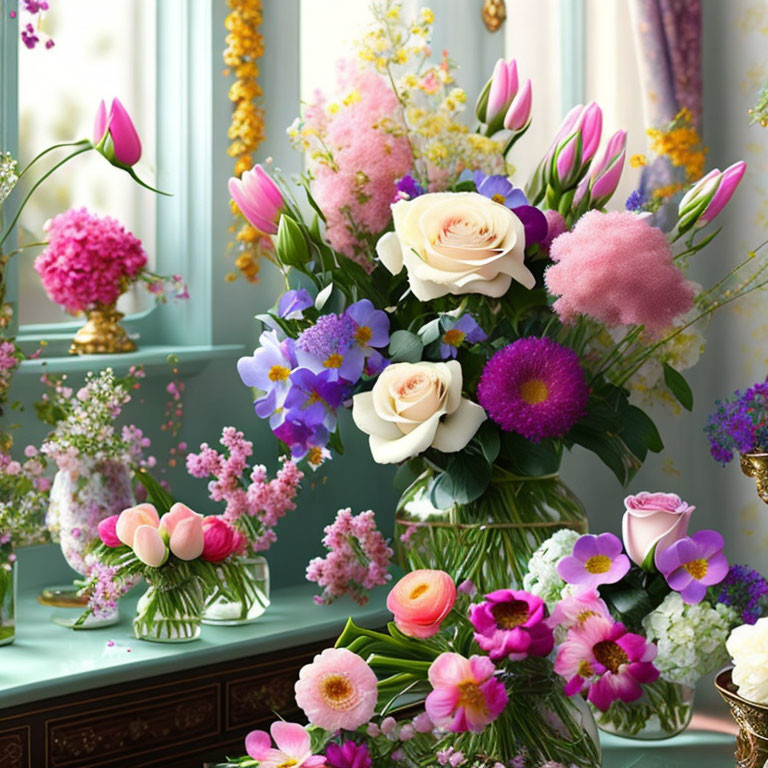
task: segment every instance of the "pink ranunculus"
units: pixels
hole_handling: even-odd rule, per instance
[[[200,557],[204,548],[203,517],[182,503],[175,503],[168,512],[160,519],[159,530],[163,538],[167,542],[172,553],[181,560],[189,561]]]
[[[341,729],[353,731],[369,721],[374,714],[378,694],[376,674],[360,656],[344,648],[328,648],[314,658],[313,662],[300,669],[299,678],[295,686],[296,703],[304,712],[310,723],[332,733]]]
[[[504,686],[495,676],[495,666],[488,657],[475,655],[468,659],[456,653],[444,652],[431,665],[428,672],[429,681],[433,689],[425,701],[426,713],[436,726],[457,733],[470,731],[479,732],[499,716],[508,703],[508,695]]]
[[[450,612],[456,600],[456,587],[450,575],[440,570],[421,569],[412,572],[400,579],[390,592],[387,599],[387,608],[393,613],[396,626],[406,635],[422,639],[434,636],[439,630],[442,622]]]
[[[248,734],[245,744],[248,755],[258,762],[259,768],[283,768],[288,765],[294,768],[320,768],[325,765],[325,757],[312,754],[311,741],[310,735],[304,727],[299,724],[281,721],[277,721],[270,726],[271,739],[269,734],[264,731],[253,731]],[[275,748],[271,745],[274,739]]]
[[[159,517],[155,508],[153,505],[146,503],[122,511],[118,517],[115,529],[116,535],[121,542],[126,545],[133,548],[134,539],[134,535],[137,528],[142,525],[148,525],[157,528],[159,524]]]
[[[168,557],[168,550],[156,526],[146,524],[142,524],[135,529],[132,548],[137,558],[146,565],[154,568],[158,568],[165,563]]]
[[[643,492],[636,495],[628,496],[625,500],[626,511],[622,523],[622,530],[625,549],[633,562],[647,570],[652,569],[659,554],[670,547],[673,543],[686,536],[691,515],[696,507],[690,506],[675,494],[659,492],[655,493]]]
[[[240,542],[238,531],[237,533],[222,516],[208,516],[202,520],[204,543],[202,555],[203,560],[216,563],[223,561],[235,551]]]
[[[114,548],[121,546],[123,543],[118,536],[116,532],[116,528],[119,515],[113,515],[101,521],[98,525],[98,534],[103,544],[109,547]]]

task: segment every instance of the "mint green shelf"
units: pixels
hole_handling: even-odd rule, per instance
[[[734,765],[735,737],[730,735],[705,731],[689,731],[670,740],[654,742],[641,742],[613,737],[603,734],[600,739],[603,746],[603,768],[728,768]]]

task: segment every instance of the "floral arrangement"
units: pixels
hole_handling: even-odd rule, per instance
[[[165,281],[173,282],[172,294],[177,298],[189,296],[180,274],[169,280],[146,269],[147,257],[139,240],[129,232],[116,220],[108,216],[100,217],[91,213],[85,207],[57,215],[43,226],[48,239],[48,245],[35,262],[35,268],[50,299],[72,314],[113,306],[119,297],[133,284],[140,281],[160,300],[166,301]]]
[[[320,95],[290,132],[310,157],[310,175],[301,179],[315,216],[304,217],[284,180],[258,167],[229,182],[232,198],[252,224],[275,239],[276,257],[290,287],[261,319],[266,327],[254,354],[237,365],[244,384],[257,390],[255,410],[295,458],[315,467],[343,447],[337,414],[350,406],[356,427],[368,435],[372,457],[377,463],[406,465],[399,478],[412,481],[397,510],[398,538],[410,567],[438,567],[487,591],[513,581],[520,586],[530,554],[559,527],[585,531],[585,513],[556,479],[563,453],[577,444],[594,453],[626,484],[649,454],[664,448],[657,428],[633,396],[634,381],[643,392],[658,391],[690,410],[693,396],[681,370],[697,360],[702,348],[701,322],[717,309],[766,284],[766,262],[749,254],[740,266],[708,289],[687,279],[688,263],[716,235],[705,230],[730,200],[744,172],[744,163],[704,175],[681,198],[671,232],[661,231],[650,212],[606,211],[625,160],[625,132],[602,138],[602,112],[597,104],[579,105],[570,111],[525,189],[502,174],[531,121],[531,85],[520,83],[515,62],[499,62],[476,104],[479,133],[455,126],[466,97],[455,91],[450,61],[424,62],[432,15],[426,10],[414,22],[403,21],[399,2],[376,4],[377,23],[361,45],[361,62],[339,67],[343,96],[327,103]],[[488,535],[506,556],[487,563]],[[451,510],[452,529],[435,522],[444,510]],[[689,151],[678,159],[693,165]]]

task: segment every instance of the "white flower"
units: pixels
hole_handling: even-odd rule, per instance
[[[726,646],[734,664],[732,675],[732,682],[738,686],[740,697],[759,704],[768,704],[768,616],[760,619],[753,625],[742,625],[734,629],[727,641]]]
[[[353,398],[353,418],[359,429],[370,436],[369,443],[374,460],[380,464],[395,463],[414,457],[431,447],[446,453],[458,452],[466,446],[487,416],[482,407],[462,397],[462,369],[456,360],[446,363],[399,363],[388,366],[379,376],[372,391],[359,394]]]
[[[475,192],[428,193],[411,200],[398,201],[391,207],[395,231],[385,234],[375,247],[382,263],[393,275],[406,268],[412,293],[422,302],[450,294],[476,293],[498,298],[507,292],[513,279],[530,289],[535,286],[535,278],[524,264],[525,232],[521,220],[507,207]]]
[[[565,583],[558,574],[556,568],[559,561],[563,558],[572,554],[575,543],[582,534],[570,529],[562,529],[544,542],[533,554],[528,565],[528,573],[524,576],[523,588],[527,591],[542,598],[551,609],[564,595]]]
[[[700,677],[715,670],[727,661],[725,645],[729,630],[736,618],[736,612],[731,608],[720,603],[713,606],[706,600],[694,605],[686,605],[678,592],[671,592],[657,608],[643,619],[643,626],[648,640],[656,644],[658,651],[654,663],[662,678],[670,682],[693,686]]]

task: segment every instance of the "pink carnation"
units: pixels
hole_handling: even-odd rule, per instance
[[[559,297],[553,307],[563,322],[571,322],[579,315],[587,315],[609,326],[642,325],[652,334],[657,334],[670,327],[677,318],[689,312],[693,305],[694,289],[674,263],[672,251],[663,232],[636,215],[628,212],[609,212],[591,211],[581,218],[571,232],[562,234],[552,242],[550,254],[555,264],[545,272],[546,284],[551,293]]]
[[[85,208],[68,210],[45,224],[49,245],[35,261],[35,269],[40,276],[49,298],[73,314],[102,306],[111,306],[138,276],[147,263],[147,257],[139,240],[114,219],[93,215]]]

